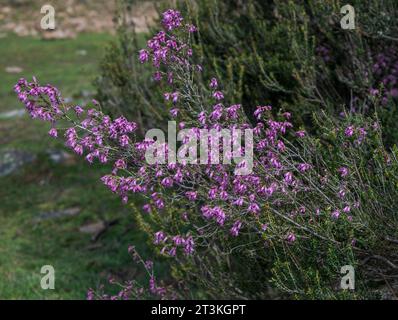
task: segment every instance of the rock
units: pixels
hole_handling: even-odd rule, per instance
[[[85,31],[83,30],[87,30],[88,24],[88,23],[92,23],[94,22],[89,20],[91,19],[87,19],[84,17],[69,17],[68,19],[68,23],[71,27],[72,30],[74,30],[79,33]]]
[[[4,7],[3,7],[0,9],[2,13],[7,14],[7,16],[10,12],[11,14],[11,7],[6,6]]]
[[[36,160],[36,155],[25,151],[17,150],[0,150],[0,178],[11,174],[17,171],[26,164],[31,163]]]
[[[76,38],[77,35],[76,32],[75,32],[71,30],[65,30],[57,29],[55,30],[44,30],[41,35],[43,40],[48,40],[67,39],[72,39]]]
[[[81,98],[88,99],[92,100],[96,93],[95,91],[85,90],[84,89],[79,92],[75,93],[73,96],[74,99],[72,100],[74,101]],[[83,104],[84,106],[84,103],[80,103]]]
[[[8,73],[17,74],[23,72],[23,69],[21,67],[15,66],[9,66],[5,68],[5,71]]]
[[[86,56],[87,54],[87,50],[81,49],[83,50],[78,50],[77,49],[76,54],[82,56]]]
[[[102,231],[106,229],[106,224],[102,221],[97,221],[99,222],[90,223],[83,226],[79,228],[79,231],[83,233],[86,233],[94,235],[101,233]]]
[[[76,159],[72,154],[65,151],[64,150],[48,149],[46,152],[50,158],[52,162],[53,162],[56,164],[74,164],[76,163]]]
[[[86,98],[91,97],[92,97],[96,94],[94,93],[96,92],[87,90],[82,90],[81,93],[82,96]]]
[[[56,211],[45,212],[40,214],[39,215],[36,219],[35,217],[35,221],[38,222],[45,220],[54,219],[63,217],[74,216],[78,215],[80,213],[81,209],[77,207],[73,207],[64,210]]]
[[[3,5],[4,0],[0,1],[0,32],[15,33],[21,36],[25,36],[30,35],[34,36],[41,35],[46,39],[62,39],[72,37],[81,32],[109,32],[114,34],[115,30],[115,25],[113,19],[113,15],[115,8],[114,1],[104,1],[70,0],[58,1],[56,9],[56,29],[53,33],[40,29],[40,20],[43,16],[37,6],[33,5],[34,0],[6,0],[8,5]],[[157,19],[157,13],[155,1],[144,0],[136,1],[128,17],[136,22],[137,32],[148,32],[150,27]]]
[[[37,31],[34,29],[21,23],[15,26],[13,30],[17,35],[22,37],[29,36],[29,35],[32,36],[37,35]]]
[[[9,111],[0,113],[0,119],[8,119],[17,118],[21,117],[26,114],[26,113],[25,109],[14,109]]]

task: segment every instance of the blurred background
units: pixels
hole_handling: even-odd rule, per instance
[[[62,141],[51,140],[46,133],[48,129],[45,124],[30,120],[23,107],[16,98],[12,88],[19,78],[36,76],[41,81],[51,83],[62,90],[65,99],[83,105],[95,97],[96,92],[94,81],[99,73],[99,64],[111,39],[115,37],[116,1],[86,1],[82,0],[54,1],[22,0],[0,0],[0,231],[0,299],[21,298],[73,298],[84,299],[88,288],[105,281],[109,275],[126,279],[137,273],[126,250],[130,243],[146,243],[141,233],[135,232],[130,210],[121,204],[120,200],[99,183],[99,178],[110,170],[106,167],[86,164],[64,148]],[[143,1],[131,11],[138,32],[147,32],[149,23],[158,15],[153,4]],[[40,9],[43,4],[51,4],[55,7],[56,30],[46,32],[40,28],[41,13]],[[56,290],[41,290],[40,285],[40,267],[47,264],[53,265],[56,271]]]

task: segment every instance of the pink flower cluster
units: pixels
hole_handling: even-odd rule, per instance
[[[37,118],[46,121],[54,122],[56,117],[62,113],[60,108],[61,100],[60,95],[58,89],[50,85],[44,86],[38,85],[37,81],[34,77],[33,82],[29,82],[25,79],[20,79],[16,85],[14,86],[14,90],[17,94],[20,101],[25,104],[27,110],[32,117],[33,118]],[[40,103],[41,98],[47,101],[50,108]],[[52,135],[56,136],[55,131],[52,131]]]
[[[253,114],[258,123],[252,125],[241,110],[241,104],[227,104],[225,96],[216,78],[212,78],[207,88],[197,92],[192,80],[201,68],[191,62],[192,51],[189,45],[189,34],[197,29],[191,25],[184,25],[179,11],[169,10],[163,14],[163,25],[165,29],[148,41],[147,48],[140,51],[139,58],[142,63],[152,61],[155,68],[155,78],[162,83],[166,100],[173,104],[171,115],[179,121],[180,128],[185,126],[186,119],[197,128],[215,129],[220,131],[224,128],[252,128],[255,136],[253,167],[253,172],[248,175],[237,176],[229,164],[191,165],[184,163],[161,164],[149,165],[145,159],[145,152],[152,141],[136,141],[136,124],[122,117],[115,120],[95,109],[84,110],[78,106],[72,108],[65,106],[57,90],[50,86],[40,87],[36,81],[29,83],[25,80],[20,80],[14,89],[33,117],[52,122],[53,128],[50,134],[57,137],[56,122],[61,119],[69,121],[72,126],[65,131],[66,144],[80,155],[86,154],[86,158],[90,163],[97,159],[102,163],[113,162],[113,171],[102,178],[103,183],[126,202],[131,193],[141,193],[147,201],[142,209],[149,214],[169,208],[180,209],[201,220],[202,226],[193,223],[189,232],[182,235],[167,236],[162,230],[154,234],[154,244],[162,246],[162,252],[174,256],[180,246],[186,255],[191,255],[198,246],[195,236],[203,236],[208,231],[226,228],[232,237],[237,237],[243,228],[260,236],[269,228],[265,213],[273,212],[293,222],[292,229],[281,229],[280,238],[290,243],[296,240],[294,228],[297,224],[296,219],[310,221],[326,212],[330,214],[322,216],[336,219],[351,206],[354,200],[348,196],[344,180],[349,174],[348,168],[340,168],[341,181],[336,181],[340,202],[331,201],[328,197],[320,197],[316,207],[301,201],[313,193],[318,194],[318,189],[311,187],[315,184],[323,186],[330,177],[323,172],[317,171],[312,163],[313,155],[306,150],[304,158],[296,152],[307,136],[304,130],[294,131],[290,113],[283,113],[275,119],[271,113],[271,106],[258,106]],[[348,138],[353,135],[354,128],[347,127],[345,134]],[[358,128],[359,136],[364,138],[367,133]],[[181,109],[189,118],[179,118]],[[240,151],[245,153],[245,148],[241,146]],[[177,200],[178,208],[174,207]]]
[[[371,88],[369,91],[370,94],[375,96],[380,94],[382,97],[382,104],[385,106],[390,98],[398,98],[398,57],[396,48],[392,47],[387,47],[382,53],[378,53],[374,58],[375,62],[372,67],[373,74],[376,79],[376,85],[383,84],[384,89],[381,93],[379,87]]]
[[[178,235],[172,237],[168,236],[162,231],[157,231],[154,236],[154,244],[162,246],[161,252],[166,253],[171,256],[175,256],[177,251],[177,247],[181,247],[186,255],[191,255],[194,251],[195,244],[192,236],[183,237]]]

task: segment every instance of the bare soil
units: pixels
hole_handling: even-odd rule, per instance
[[[78,33],[85,32],[114,32],[114,13],[116,9],[116,1],[112,0],[56,0],[43,2],[39,0],[0,0],[0,38],[7,33],[14,33],[20,36],[40,36],[47,39],[58,38],[74,38]],[[153,1],[139,1],[134,5],[131,18],[134,22],[138,32],[146,32],[157,16],[157,12]],[[53,6],[55,10],[55,17],[56,29],[50,32],[42,30],[40,26],[40,22],[44,15],[40,11],[43,4],[49,4]]]

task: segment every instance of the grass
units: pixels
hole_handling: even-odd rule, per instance
[[[109,167],[91,166],[76,157],[64,164],[54,164],[46,153],[48,149],[65,149],[60,141],[51,139],[47,134],[48,125],[31,119],[26,115],[20,118],[10,119],[0,119],[0,151],[6,149],[16,149],[30,152],[36,154],[36,160],[18,172],[0,179],[0,299],[84,299],[88,288],[95,288],[101,283],[105,283],[109,274],[119,279],[140,278],[142,274],[136,267],[127,253],[128,244],[135,244],[144,257],[149,255],[145,245],[146,239],[143,234],[135,230],[130,208],[121,204],[120,199],[108,191],[99,181],[100,176],[111,171]],[[97,64],[103,52],[104,46],[112,36],[104,34],[82,34],[72,40],[46,41],[33,38],[21,38],[11,35],[0,40],[0,113],[22,107],[11,90],[18,78],[35,76],[43,83],[50,82],[61,90],[64,97],[73,96],[83,90],[93,91],[92,81],[97,71]],[[91,235],[80,232],[79,228],[88,223],[117,219],[118,223],[112,227],[94,243],[91,239]],[[42,265],[52,265],[55,269],[55,290],[43,290],[40,286],[40,270]],[[75,216],[54,218],[38,221],[38,215],[57,210],[79,207],[81,212]],[[22,68],[23,72],[19,74],[11,74],[4,71],[7,66],[17,66]],[[87,55],[81,55],[82,50],[86,51]]]
[[[30,79],[35,75],[41,83],[46,83],[51,82],[54,86],[61,87],[64,97],[69,97],[84,90],[93,90],[91,83],[96,74],[98,60],[104,51],[104,47],[112,36],[107,34],[80,34],[76,39],[49,41],[44,41],[38,38],[24,37],[18,37],[13,35],[0,39],[0,76],[1,80],[0,99],[0,111],[14,108],[20,105],[16,99],[12,89],[18,78],[23,77]],[[5,72],[5,68],[9,66],[17,66],[22,68],[23,72],[19,74],[11,74]],[[85,51],[86,55],[81,54]]]

